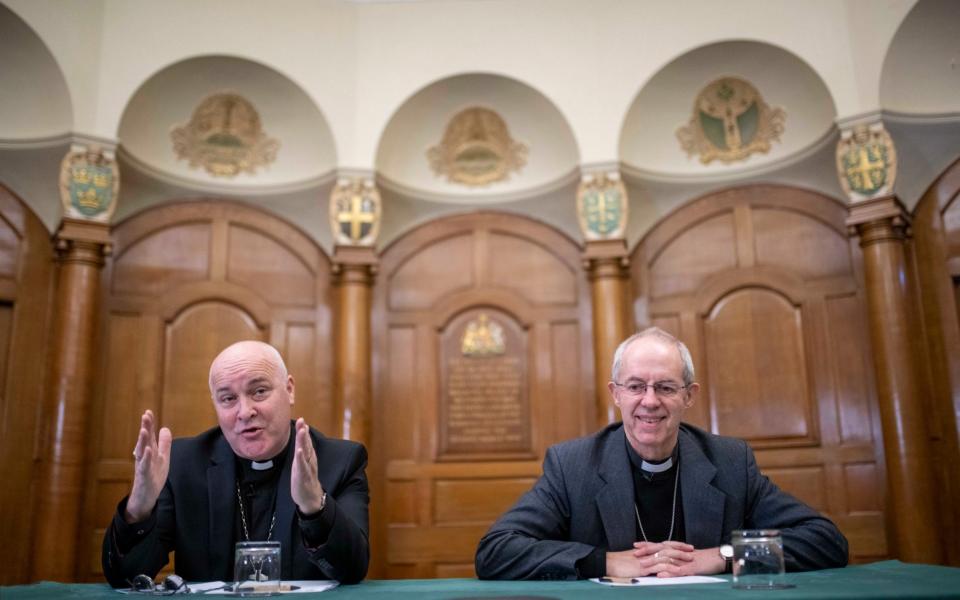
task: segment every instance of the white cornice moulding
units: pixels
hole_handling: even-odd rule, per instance
[[[870,125],[881,121],[883,117],[883,112],[880,108],[868,111],[836,118],[835,123],[838,129],[842,131],[861,125]]]
[[[804,161],[822,151],[827,147],[835,145],[838,133],[836,127],[831,127],[820,137],[807,146],[793,153],[782,158],[759,166],[740,168],[733,170],[699,175],[667,173],[645,169],[624,163],[620,164],[621,173],[630,179],[650,181],[669,184],[707,184],[722,183],[757,177],[778,171]]]
[[[64,133],[48,136],[32,138],[0,138],[0,149],[7,150],[30,150],[52,148],[59,146],[68,145],[76,139],[69,131]]]
[[[203,193],[230,196],[267,196],[301,192],[320,187],[334,181],[337,175],[336,170],[332,169],[317,176],[307,179],[289,183],[251,185],[253,184],[233,185],[225,185],[196,180],[160,170],[146,163],[138,158],[121,145],[117,153],[126,165],[135,169],[143,175],[169,185]]]
[[[465,205],[470,204],[498,204],[519,201],[542,196],[579,182],[581,175],[580,168],[576,167],[558,178],[540,185],[503,193],[452,194],[426,190],[409,186],[390,179],[382,174],[377,174],[375,183],[383,189],[405,197],[431,201],[436,203]]]
[[[926,114],[914,113],[907,113],[892,111],[883,111],[882,117],[884,121],[898,124],[913,125],[936,125],[960,123],[960,112],[938,113],[930,113]]]

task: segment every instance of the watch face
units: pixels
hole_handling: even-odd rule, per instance
[[[727,560],[732,560],[733,556],[733,549],[732,545],[724,544],[719,547],[719,552],[722,557]]]

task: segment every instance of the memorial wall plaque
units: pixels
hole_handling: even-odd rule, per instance
[[[526,336],[521,326],[505,313],[486,308],[466,312],[455,319],[441,332],[441,357],[440,458],[463,460],[481,460],[491,456],[531,454],[531,429],[528,397]]]

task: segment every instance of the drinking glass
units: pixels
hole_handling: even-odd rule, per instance
[[[281,576],[281,554],[280,543],[276,541],[264,542],[238,542],[235,548],[234,593],[243,596],[261,596],[279,593]]]
[[[732,532],[733,560],[733,587],[738,589],[757,590],[784,589],[794,586],[784,583],[784,571],[783,543],[779,530],[738,530]]]

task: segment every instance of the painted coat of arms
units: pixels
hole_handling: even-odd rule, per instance
[[[587,240],[613,239],[623,237],[627,222],[628,206],[625,186],[617,173],[588,175],[581,180],[577,196],[577,212],[581,230]]]
[[[203,99],[194,111],[189,122],[172,130],[171,135],[174,151],[179,159],[187,159],[191,168],[201,167],[215,177],[233,177],[242,172],[254,174],[258,168],[266,166],[275,161],[280,142],[267,136],[262,127],[259,114],[251,102],[236,93],[217,93]]]
[[[381,201],[379,193],[372,181],[358,179],[348,180],[338,181],[331,195],[329,212],[331,228],[337,244],[369,246],[373,245],[379,232],[381,209]]]
[[[718,159],[724,163],[744,160],[754,153],[768,153],[773,141],[778,141],[784,130],[785,113],[782,108],[769,106],[754,86],[747,81],[736,77],[723,77],[708,84],[697,96],[690,121],[676,131],[682,147],[689,156],[697,154],[704,165]]]
[[[894,144],[886,130],[880,125],[873,126],[859,125],[843,134],[837,148],[837,162],[838,176],[845,193],[852,199],[864,199],[891,193],[895,182],[897,160]]]
[[[113,158],[105,155],[102,150],[96,147],[88,147],[74,146],[62,160],[59,187],[65,216],[81,219],[108,222],[115,209],[119,188],[119,173],[116,162]]]
[[[524,144],[514,141],[503,118],[493,110],[480,107],[472,107],[457,113],[448,124],[441,142],[428,150],[427,157],[435,174],[445,176],[451,182],[464,184],[469,187],[478,187],[508,179],[510,173],[518,171],[525,165],[528,149]]]

